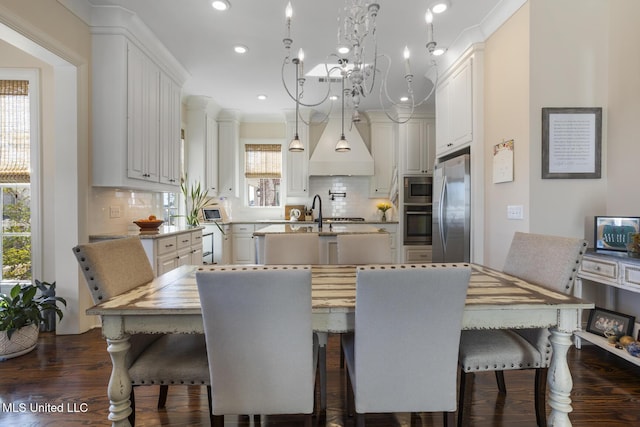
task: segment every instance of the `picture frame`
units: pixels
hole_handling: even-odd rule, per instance
[[[594,249],[597,251],[606,251],[627,252],[628,237],[630,233],[640,233],[640,217],[606,216],[594,216]]]
[[[542,179],[601,179],[602,125],[602,107],[584,108],[542,108]]]
[[[586,331],[600,336],[607,337],[614,335],[618,336],[632,335],[635,322],[635,316],[631,316],[621,313],[598,307],[595,307],[590,313],[586,329]]]

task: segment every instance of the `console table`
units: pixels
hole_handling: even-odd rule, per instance
[[[588,251],[584,256],[578,274],[574,291],[575,296],[582,297],[582,279],[607,286],[606,301],[607,308],[614,308],[617,289],[621,289],[631,292],[640,294],[640,258],[629,257],[626,253]],[[576,347],[580,348],[580,339],[584,339],[614,354],[640,366],[640,358],[631,355],[623,349],[618,349],[610,345],[605,338],[585,331],[577,331],[576,336]]]

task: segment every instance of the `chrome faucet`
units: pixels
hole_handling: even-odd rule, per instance
[[[319,203],[318,208],[318,230],[321,231],[322,229],[322,222],[323,224],[322,217],[322,201],[320,195],[316,194],[313,199],[311,209],[315,209],[315,205],[316,199],[317,199]]]

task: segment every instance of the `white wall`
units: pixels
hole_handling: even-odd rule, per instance
[[[87,330],[96,322],[83,313],[92,303],[84,282],[80,281],[77,263],[71,251],[73,245],[86,238],[88,181],[89,125],[90,38],[87,26],[83,24],[65,8],[56,2],[42,2],[35,0],[1,0],[0,5],[0,38],[7,41],[0,56],[0,67],[34,67],[39,69],[43,76],[41,89],[42,159],[42,190],[43,260],[35,260],[43,265],[43,278],[49,281],[56,280],[58,293],[67,299],[68,305],[64,310],[65,316],[56,329],[58,333],[77,333]]]
[[[485,218],[484,263],[492,267],[501,269],[514,231],[528,231],[530,220],[530,169],[529,160],[530,156],[529,91],[529,7],[527,3],[493,35],[485,42],[485,145],[484,149],[485,165]],[[514,139],[514,181],[494,184],[492,174],[493,148],[497,143]],[[507,205],[522,205],[524,209],[524,220],[506,220]]]
[[[607,151],[608,85],[608,10],[614,2],[603,0],[537,0],[530,3],[531,40],[530,67],[530,164],[531,194],[530,231],[534,232],[568,236],[583,237],[585,233],[585,221],[606,211],[607,173],[606,155]],[[542,107],[603,107],[603,140],[602,179],[541,179],[541,111]]]

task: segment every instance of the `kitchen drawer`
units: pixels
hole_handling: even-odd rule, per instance
[[[192,245],[191,233],[183,233],[176,236],[178,249],[187,248],[188,248]]]
[[[617,281],[618,275],[618,263],[599,259],[595,259],[585,256],[582,261],[580,269],[582,273],[588,273],[588,275],[593,275],[603,279],[607,279],[610,281]]]
[[[191,232],[191,245],[201,247],[203,234],[202,230],[199,230]]]
[[[411,263],[415,262],[418,263],[430,263],[432,260],[432,249],[429,245],[429,247],[405,247],[405,263]]]
[[[251,235],[254,231],[254,225],[252,224],[232,224],[232,233],[234,234],[239,233],[237,234],[247,233],[251,233]]]
[[[177,249],[177,236],[170,236],[157,239],[157,256],[163,255],[171,252],[175,252]]]
[[[633,287],[635,292],[640,291],[640,266],[636,264],[627,264],[621,263],[622,277],[622,285]]]

